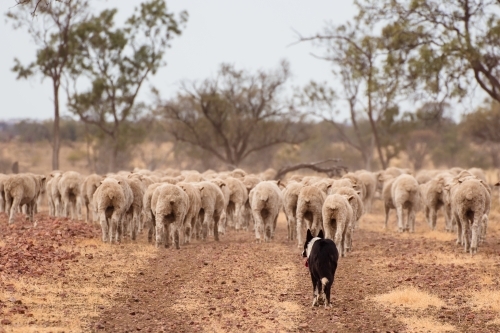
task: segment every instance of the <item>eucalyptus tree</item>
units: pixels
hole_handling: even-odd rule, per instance
[[[88,18],[89,8],[87,0],[69,0],[65,1],[48,2],[43,6],[39,6],[40,1],[24,1],[24,6],[17,7],[7,13],[7,18],[13,22],[15,28],[21,28],[26,29],[37,47],[35,59],[32,63],[25,65],[15,58],[15,65],[12,70],[17,73],[17,79],[26,79],[38,74],[45,78],[50,79],[52,84],[54,116],[52,135],[52,169],[59,169],[60,131],[60,92],[63,82],[63,78],[72,71],[76,55],[81,51],[73,36],[74,27],[84,22]],[[32,17],[35,10],[38,17]]]

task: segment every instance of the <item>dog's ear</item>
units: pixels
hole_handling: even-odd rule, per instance
[[[306,241],[309,242],[313,237],[311,232],[309,228],[307,231]]]
[[[322,238],[320,239],[324,239],[324,235],[323,230],[320,230],[317,237]]]

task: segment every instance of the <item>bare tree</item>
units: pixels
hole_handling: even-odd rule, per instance
[[[305,133],[302,122],[303,117],[296,112],[290,102],[286,102],[281,96],[283,92],[285,84],[290,76],[289,67],[286,62],[282,62],[279,69],[268,72],[261,70],[254,74],[239,70],[230,65],[222,65],[216,78],[206,80],[200,83],[184,83],[180,92],[177,97],[163,103],[159,109],[159,113],[166,119],[166,127],[176,140],[188,143],[209,152],[218,159],[227,164],[237,166],[251,154],[267,148],[282,144],[298,144],[306,139]]]

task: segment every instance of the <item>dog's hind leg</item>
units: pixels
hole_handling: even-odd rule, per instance
[[[329,281],[328,279],[324,278],[322,278],[327,281],[326,282],[323,286],[325,295],[325,308],[327,307],[331,307],[330,295],[331,293],[331,287],[333,283],[333,281]]]
[[[318,298],[319,294],[318,289],[318,282],[319,282],[315,277],[311,275],[313,286],[313,298],[312,307],[313,307],[318,304]]]

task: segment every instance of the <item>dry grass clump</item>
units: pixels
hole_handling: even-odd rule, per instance
[[[402,306],[407,307],[413,309],[424,309],[430,306],[440,307],[446,304],[438,297],[414,287],[405,287],[403,288],[399,288],[388,293],[380,295],[373,297],[373,300],[377,302],[386,306],[393,307]]]
[[[449,324],[436,321],[429,317],[417,317],[413,316],[411,317],[406,317],[399,319],[405,324],[406,324],[409,332],[433,333],[439,333],[452,332],[456,331],[455,327]]]
[[[481,309],[488,310],[492,310],[500,313],[500,291],[496,290],[485,290],[477,292],[471,292],[470,296],[471,298],[471,302],[476,306]]]

